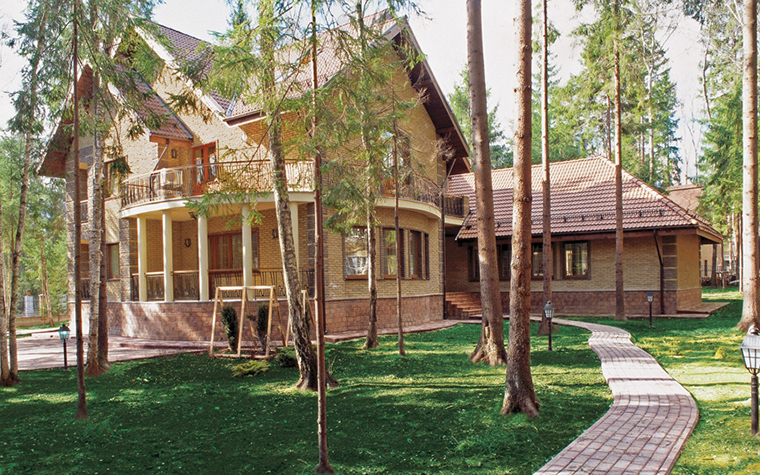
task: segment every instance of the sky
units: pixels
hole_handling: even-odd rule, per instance
[[[695,176],[695,162],[701,136],[701,128],[698,122],[702,109],[699,79],[703,49],[699,42],[699,26],[695,21],[675,12],[670,19],[677,26],[673,32],[660,34],[670,62],[672,80],[676,83],[679,102],[677,113],[679,121],[680,154],[685,163],[683,178]],[[425,14],[421,16],[411,15],[409,19],[413,31],[441,88],[447,96],[460,80],[460,72],[466,64],[466,9],[464,0],[417,0]],[[513,2],[502,0],[482,0],[482,10],[485,64],[487,86],[491,90],[489,109],[498,103],[498,118],[508,137],[512,135],[512,125],[514,121],[515,54],[516,48]],[[157,22],[204,40],[212,41],[211,32],[223,32],[227,26],[228,9],[224,0],[166,0],[155,9],[154,18]],[[583,21],[590,21],[592,17],[590,11],[576,12],[571,0],[549,0],[549,20],[554,23],[561,35],[551,52],[551,61],[557,65],[561,83],[580,70],[581,46],[570,32]],[[0,128],[14,114],[8,93],[18,88],[23,61],[4,44],[0,48]],[[0,32],[13,33],[12,21],[23,19],[23,1],[0,0]]]

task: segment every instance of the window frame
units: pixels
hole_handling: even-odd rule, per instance
[[[468,254],[467,258],[468,262],[468,280],[471,282],[478,282],[480,279],[480,274],[478,252],[477,244],[468,246]]]
[[[531,280],[543,280],[543,242],[532,242],[531,245]],[[540,256],[540,261],[538,261],[538,265],[541,270],[540,274],[535,273],[537,260],[533,257],[538,253]],[[537,252],[535,250],[535,249],[541,249]]]
[[[561,263],[563,279],[578,280],[590,279],[590,246],[589,241],[562,241],[561,256]],[[572,245],[577,245],[580,244],[585,244],[586,254],[586,270],[585,274],[580,275],[568,274],[566,254],[566,247]]]
[[[343,234],[342,238],[343,256],[342,263],[344,280],[367,280],[369,277],[369,266],[364,274],[347,274],[346,258],[348,257],[347,252],[346,240],[349,236],[349,234]],[[367,254],[367,258],[368,260],[370,251],[369,246],[369,234],[366,227],[358,226],[352,227],[352,232],[359,232],[364,235],[365,241],[365,247]]]
[[[208,271],[243,271],[243,268],[232,267],[234,261],[233,236],[240,236],[241,242],[241,260],[242,258],[242,230],[219,233],[208,234],[208,255],[209,259],[208,266]],[[230,267],[224,268],[220,268],[218,262],[218,247],[220,238],[224,238],[228,239],[228,247],[227,258],[230,264]],[[259,248],[258,229],[252,229],[252,269],[259,269]]]
[[[423,253],[424,251],[424,240],[422,231],[414,230],[409,230],[409,250],[408,254],[409,262],[409,279],[425,279],[423,265],[425,261]],[[416,243],[416,249],[417,251],[416,256],[413,252],[414,243]]]
[[[497,263],[499,275],[499,281],[511,281],[511,243],[497,243]],[[506,248],[506,261],[505,263],[503,255]]]
[[[396,251],[396,242],[398,242],[398,252],[396,255],[396,269],[398,274],[394,274],[388,273],[388,267],[389,247],[386,240],[386,233],[392,232],[395,233],[395,228],[390,228],[386,227],[381,229],[381,270],[384,279],[395,279],[399,275],[402,279],[404,274],[403,269],[404,252],[403,239],[404,230],[400,229],[396,241],[393,246],[394,254]]]

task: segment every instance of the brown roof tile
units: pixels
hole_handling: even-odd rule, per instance
[[[553,234],[604,233],[615,231],[615,204],[614,165],[605,158],[593,157],[582,159],[551,163],[551,224]],[[651,187],[623,170],[623,226],[625,230],[657,229],[690,227],[703,229],[711,234],[720,236],[707,222],[696,216],[691,215],[684,209]],[[512,235],[512,205],[513,169],[493,170],[494,205],[497,237],[507,237]],[[532,233],[539,236],[542,232],[542,208],[541,165],[532,166]],[[449,193],[469,196],[471,205],[475,205],[474,175],[470,173],[451,177],[449,184]],[[457,239],[477,239],[476,218],[473,210],[463,224]]]

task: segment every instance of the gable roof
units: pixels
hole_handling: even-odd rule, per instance
[[[565,235],[615,232],[615,191],[614,164],[608,160],[598,157],[550,163],[551,187],[551,226],[553,235]],[[625,231],[654,230],[693,228],[712,241],[718,242],[723,238],[705,220],[689,212],[636,177],[623,170],[623,227]],[[492,177],[497,238],[511,237],[512,230],[513,168],[493,170]],[[542,235],[542,178],[541,165],[533,165],[532,170],[532,197],[531,214],[533,235]],[[449,193],[469,196],[471,205],[475,203],[474,174],[451,176],[449,183]],[[471,207],[471,213],[465,220],[457,236],[458,240],[477,239],[476,210]]]
[[[134,112],[143,120],[154,114],[163,117],[162,121],[156,126],[148,129],[152,138],[173,139],[192,141],[194,137],[190,130],[184,124],[172,111],[160,96],[143,80],[136,74],[130,77],[134,82],[134,87],[145,96],[141,106]],[[65,116],[58,124],[47,145],[45,155],[37,168],[40,175],[61,178],[65,177],[65,159],[72,142],[72,120],[71,116]],[[87,65],[81,72],[77,83],[77,87],[81,97],[92,94],[93,70]],[[117,97],[121,92],[115,87],[108,90]]]

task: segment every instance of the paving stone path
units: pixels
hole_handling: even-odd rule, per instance
[[[671,471],[698,419],[698,409],[690,394],[663,369],[652,356],[632,343],[628,332],[609,326],[589,323],[555,319],[555,323],[583,328],[593,332],[588,343],[601,360],[602,370],[614,396],[614,402],[606,414],[536,473],[544,474],[666,474]]]

